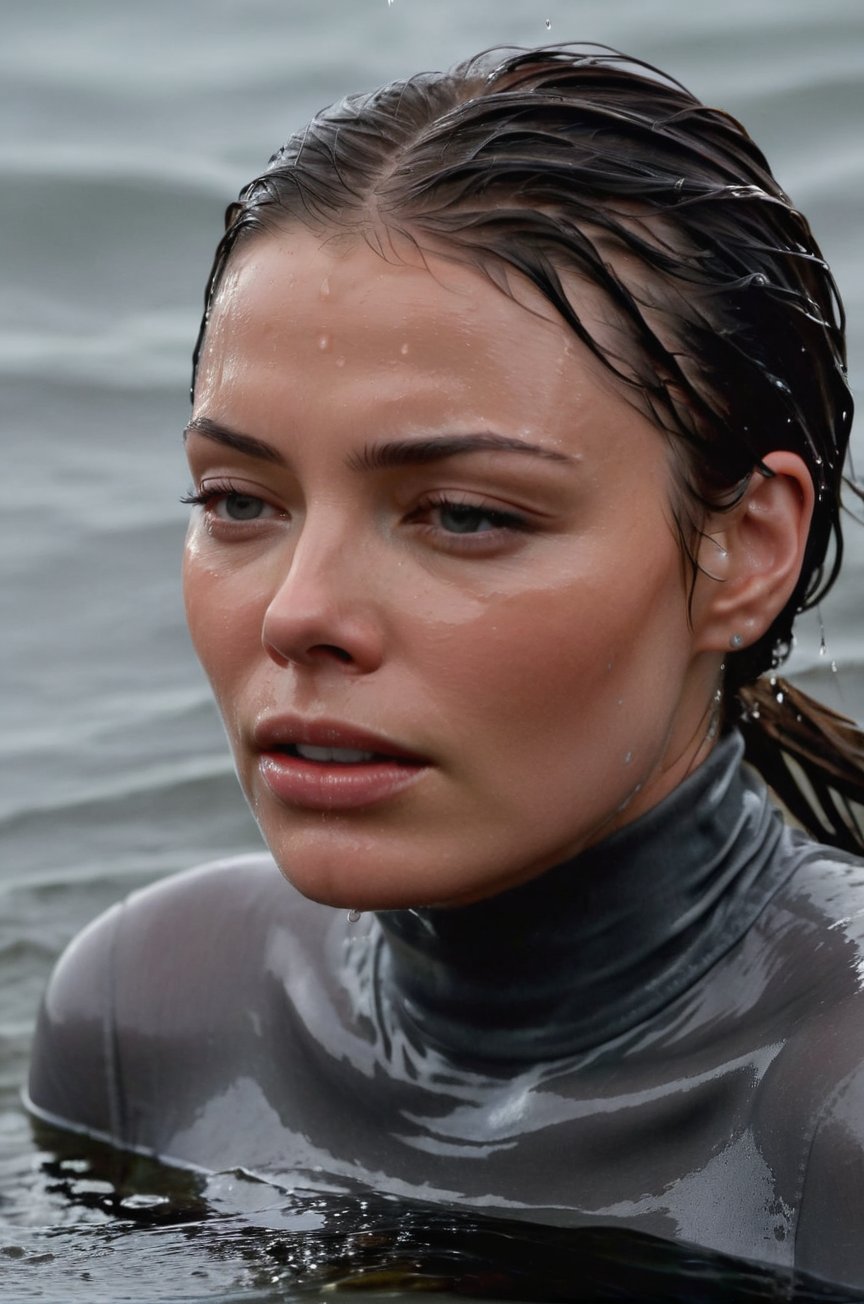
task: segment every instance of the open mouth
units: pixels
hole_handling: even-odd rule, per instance
[[[272,751],[307,761],[323,764],[351,765],[373,764],[415,765],[419,762],[389,754],[350,748],[316,746],[308,744],[287,744],[273,747]]]

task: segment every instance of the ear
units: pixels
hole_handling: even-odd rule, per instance
[[[706,524],[698,555],[700,568],[693,600],[693,626],[699,651],[725,651],[754,644],[767,630],[790,598],[798,580],[813,511],[815,494],[810,473],[799,455],[781,450],[766,455],[763,464],[771,473],[770,477],[756,470],[740,503],[728,513],[715,513]]]

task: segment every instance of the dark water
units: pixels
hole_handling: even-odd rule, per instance
[[[282,139],[322,102],[422,67],[443,66],[486,45],[580,38],[609,42],[658,63],[746,120],[814,225],[848,302],[853,381],[864,365],[864,103],[864,3],[856,0],[726,0],[718,6],[661,0],[238,0],[3,0],[0,48],[0,225],[3,235],[0,359],[6,490],[0,542],[3,662],[0,683],[0,992],[0,1298],[69,1301],[292,1298],[322,1297],[329,1270],[311,1264],[336,1252],[326,1234],[338,1212],[223,1174],[181,1211],[176,1190],[148,1205],[143,1174],[135,1205],[80,1155],[57,1159],[33,1140],[18,1101],[35,1007],[53,957],[83,922],[133,887],[216,854],[253,849],[259,838],[235,789],[224,740],[183,631],[177,574],[184,513],[176,501],[186,487],[177,434],[186,417],[188,361],[206,269],[225,203]],[[404,1292],[419,1285],[455,1292],[486,1255],[486,1294],[527,1298],[579,1298],[596,1246],[583,1239],[516,1247],[535,1276],[493,1275],[518,1240],[432,1219],[424,1246],[422,1217],[345,1207],[346,1237],[371,1236],[383,1276],[371,1290]],[[823,613],[827,652],[815,618],[802,634],[793,666],[806,684],[859,718],[864,717],[864,529],[850,527],[847,571]],[[723,1282],[726,1295],[685,1293],[683,1298],[773,1298],[745,1291],[780,1287],[752,1274],[733,1279],[716,1263],[704,1269],[701,1290]],[[617,1246],[596,1259],[612,1282],[626,1260],[657,1286],[639,1246]],[[543,1266],[564,1264],[571,1295],[542,1294]],[[358,1231],[360,1213],[375,1226]]]

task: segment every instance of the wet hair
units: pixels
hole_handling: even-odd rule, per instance
[[[864,800],[864,736],[851,725],[763,672],[774,672],[788,655],[796,613],[817,604],[835,580],[842,560],[841,491],[853,406],[846,378],[843,308],[834,281],[806,220],[782,191],[758,146],[732,116],[700,103],[684,86],[648,64],[603,47],[558,47],[488,52],[443,73],[428,73],[344,100],[320,112],[284,145],[227,210],[225,233],[215,255],[194,362],[197,367],[212,303],[233,250],[251,238],[299,224],[317,233],[362,237],[385,258],[397,259],[401,248],[444,251],[483,270],[501,289],[517,297],[523,277],[540,291],[628,397],[668,438],[677,486],[672,506],[682,551],[695,583],[701,528],[708,513],[729,509],[741,499],[752,474],[771,475],[762,459],[775,448],[800,453],[814,481],[816,504],[799,581],[786,606],[762,639],[727,657],[725,709],[744,729],[749,754],[796,815],[825,840],[864,850],[854,803]],[[580,313],[578,279],[591,285],[591,315]],[[845,758],[838,782],[837,747]]]

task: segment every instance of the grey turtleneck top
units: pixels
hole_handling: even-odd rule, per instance
[[[206,1171],[244,1167],[294,1189],[358,1192],[366,1189],[560,1226],[608,1223],[864,1285],[864,865],[787,827],[741,759],[741,740],[733,734],[662,804],[592,849],[523,886],[468,908],[386,912],[358,920],[300,898],[266,856],[223,861],[156,884],[103,915],[73,943],[57,966],[43,1005],[34,1048],[28,1099],[35,1114],[57,1124]]]

